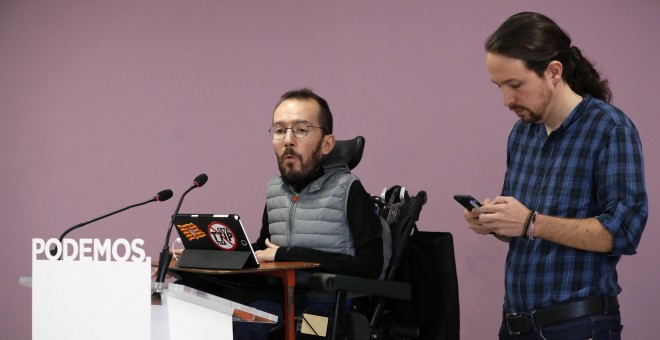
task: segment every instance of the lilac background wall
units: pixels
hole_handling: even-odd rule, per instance
[[[657,216],[659,191],[656,176],[660,168],[657,104],[660,48],[660,4],[657,0],[633,1],[330,1],[0,1],[0,189],[2,228],[0,294],[0,331],[6,339],[29,339],[31,332],[31,291],[18,285],[18,276],[31,276],[31,239],[58,237],[63,230],[80,222],[148,198],[165,187],[175,190],[175,199],[131,210],[73,232],[72,237],[145,239],[148,255],[156,257],[178,197],[201,171],[209,174],[209,184],[188,195],[181,212],[239,212],[253,238],[258,234],[266,181],[277,172],[268,133],[273,106],[282,91],[308,85],[328,100],[335,114],[337,138],[346,139],[362,133],[367,139],[366,154],[356,171],[369,191],[376,194],[385,186],[402,183],[412,191],[426,190],[430,196],[419,227],[454,233],[460,288],[463,339],[495,339],[503,291],[503,264],[507,245],[468,231],[452,193],[470,193],[480,198],[497,196],[503,178],[506,137],[516,117],[501,105],[500,92],[490,82],[484,66],[483,40],[509,15],[524,10],[540,11],[555,19],[611,82],[615,104],[627,112],[639,128],[644,146],[651,213],[637,256],[623,258],[619,267],[625,339],[653,339],[660,286]]]

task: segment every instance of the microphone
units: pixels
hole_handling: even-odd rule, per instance
[[[163,190],[157,194],[151,199],[154,200],[161,202],[165,201],[173,197],[173,191],[169,189],[165,189],[167,190]]]
[[[190,191],[196,188],[201,187],[207,182],[208,176],[202,173],[195,178],[192,186],[182,194],[171,220],[166,236],[165,242],[162,250],[159,256],[159,262],[157,270],[157,275],[155,283],[155,290],[154,294],[159,296],[162,291],[162,287],[172,255],[170,252],[169,246],[171,230],[173,229],[174,219],[178,213],[184,198]]]
[[[161,202],[167,200],[173,196],[173,192],[169,189],[165,189],[156,194],[155,196],[148,200],[143,202],[132,205],[126,207],[107,214],[93,219],[76,225],[66,230],[58,239],[61,245],[65,236],[72,231],[86,225],[99,220],[113,215],[128,209],[146,204],[152,202],[157,201]],[[57,254],[57,249],[51,249],[50,251],[52,255]]]

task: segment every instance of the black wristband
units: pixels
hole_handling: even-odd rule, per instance
[[[527,237],[527,234],[529,226],[534,215],[534,211],[532,211],[530,210],[523,227],[522,237]]]

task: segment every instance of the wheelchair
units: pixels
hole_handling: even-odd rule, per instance
[[[324,273],[313,273],[309,281],[310,290],[334,294],[334,304],[327,314],[327,325],[323,332],[301,332],[304,328],[310,329],[306,313],[298,316],[296,339],[363,340],[391,339],[395,340],[418,339],[438,339],[459,340],[459,318],[458,289],[452,238],[450,233],[420,232],[416,224],[428,196],[423,190],[412,196],[403,186],[395,185],[372,197],[378,215],[386,221],[392,234],[392,256],[383,280],[369,279],[353,276]],[[351,140],[337,141],[332,152],[324,158],[324,164],[345,163],[352,169],[361,161],[365,140],[359,136]],[[351,299],[355,304],[348,308],[349,297],[356,295],[361,297]],[[325,334],[325,338],[313,334]]]

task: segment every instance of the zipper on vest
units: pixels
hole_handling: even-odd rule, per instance
[[[291,198],[292,204],[289,211],[289,218],[288,245],[292,247],[292,238],[294,231],[293,232],[294,227],[295,213],[295,209],[297,205],[297,201],[299,198],[299,193],[297,193]]]

